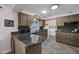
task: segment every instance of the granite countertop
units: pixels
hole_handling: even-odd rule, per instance
[[[79,34],[79,32],[69,32],[59,31],[55,31],[57,32],[66,33],[70,33]]]
[[[42,36],[34,34],[28,33],[23,33],[13,32],[10,34],[19,40],[27,46],[25,47],[29,47],[34,45],[37,44],[41,43],[46,40],[46,37],[44,36]]]

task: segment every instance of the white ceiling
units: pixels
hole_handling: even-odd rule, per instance
[[[59,8],[58,9],[52,10],[50,9],[50,7],[52,4],[16,4],[16,5],[7,5],[7,6],[12,7],[13,6],[14,8],[13,8],[13,11],[17,11],[18,13],[19,11],[26,11],[27,12],[27,11],[33,14],[36,14],[36,15],[42,16],[43,18],[45,18],[45,19],[53,18],[54,16],[65,15],[66,14],[67,15],[67,14],[70,14],[69,12],[72,12],[71,14],[79,13],[79,4],[59,4]],[[43,10],[46,10],[47,12],[46,14],[43,14],[41,13]],[[14,6],[15,6],[15,7]]]
[[[79,12],[79,4],[60,4],[58,9],[52,10],[51,11],[50,6],[53,4],[24,4],[22,5],[16,5],[16,9],[20,8],[22,10],[28,10],[41,16],[44,18],[49,18],[54,16],[66,14],[70,12],[74,13]],[[47,12],[46,14],[43,14],[40,12],[44,10],[48,11]]]

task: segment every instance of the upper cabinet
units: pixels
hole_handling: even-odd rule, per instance
[[[28,26],[31,26],[32,20],[32,16],[29,15],[28,18]]]
[[[57,18],[56,21],[57,26],[64,26],[64,23],[69,22],[74,22],[79,21],[79,14],[75,14],[77,15],[73,15],[60,17]]]
[[[64,19],[63,21],[64,17],[60,17],[56,19],[56,22],[57,26],[64,26]]]
[[[63,19],[64,17],[63,21],[66,22],[70,22],[70,16],[64,16]]]
[[[45,26],[45,20],[39,20],[39,25],[41,26]]]
[[[18,15],[18,25],[21,26],[30,26],[32,21],[32,16],[19,12]]]
[[[70,22],[79,21],[79,15],[78,14],[76,15],[71,15],[70,18]]]
[[[34,20],[38,20],[39,22],[40,27],[41,26],[45,26],[45,20],[36,18],[30,15],[19,12],[18,15],[18,26],[31,26],[31,25]]]

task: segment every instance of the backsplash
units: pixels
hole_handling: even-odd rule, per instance
[[[28,26],[19,26],[18,30],[19,30],[20,33],[26,33],[30,32],[30,27]]]
[[[63,26],[57,26],[57,31],[64,32],[75,32],[73,31],[78,32],[79,32],[79,22],[68,22],[63,24],[65,25]]]

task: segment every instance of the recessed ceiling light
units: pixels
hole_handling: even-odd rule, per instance
[[[48,12],[45,10],[43,10],[42,13],[44,13],[44,14]]]
[[[55,9],[59,8],[59,4],[54,4],[50,7],[52,10]]]

